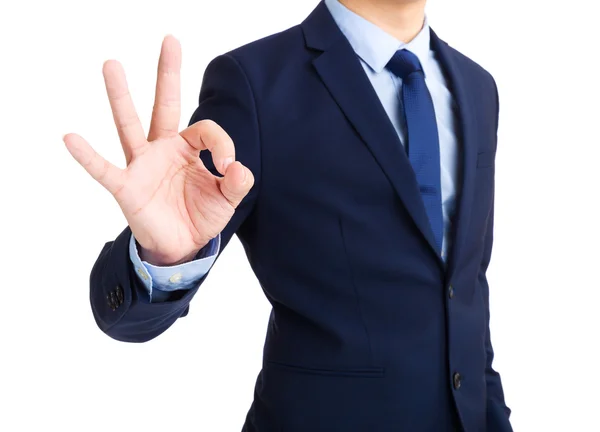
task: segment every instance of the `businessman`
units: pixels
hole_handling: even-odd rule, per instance
[[[73,157],[114,196],[130,225],[101,251],[90,277],[91,306],[99,328],[114,339],[140,343],[158,336],[189,311],[191,301],[215,261],[235,233],[241,241],[253,269],[272,307],[265,344],[263,365],[243,430],[247,432],[377,432],[512,431],[499,374],[492,368],[493,353],[489,329],[489,290],[486,273],[492,251],[495,157],[497,145],[498,99],[496,84],[488,72],[441,40],[429,27],[425,14],[425,0],[324,0],[300,25],[215,58],[206,69],[197,108],[187,129],[178,133],[180,114],[180,45],[172,36],[164,39],[159,62],[155,104],[149,134],[145,135],[130,98],[123,70],[117,61],[106,62],[103,70],[109,99],[127,163],[123,170],[102,159],[78,134],[65,135],[64,141]]]

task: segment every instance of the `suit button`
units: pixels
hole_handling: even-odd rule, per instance
[[[461,383],[462,379],[461,375],[457,372],[458,373],[454,373],[453,378],[453,385],[455,390],[457,390],[461,387]]]
[[[448,289],[448,295],[450,299],[453,299],[454,295],[454,290],[452,285],[450,285]]]
[[[109,294],[113,294],[111,297],[111,295],[107,295],[107,303],[110,308],[114,311],[115,311],[116,307],[114,296],[114,295],[112,292]]]
[[[119,307],[122,302],[119,301],[118,296],[115,291],[111,291],[107,297],[108,304],[110,308],[114,311]]]
[[[119,286],[117,286],[116,289],[116,296],[119,304],[122,304],[124,300],[124,294],[122,288]]]

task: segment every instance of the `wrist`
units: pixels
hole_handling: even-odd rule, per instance
[[[146,262],[154,266],[161,267],[168,267],[183,264],[194,260],[195,257],[201,248],[186,254],[182,256],[182,255],[165,254],[158,251],[154,251],[148,250],[138,245],[139,254],[142,261]]]

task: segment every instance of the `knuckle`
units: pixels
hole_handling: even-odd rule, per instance
[[[181,105],[180,100],[176,98],[164,96],[157,98],[154,108],[153,113],[156,113],[157,110],[163,110],[163,109],[176,111],[180,109]]]
[[[235,147],[233,140],[228,136],[227,135],[223,137],[221,141],[225,151],[233,153],[232,152],[234,151]]]
[[[170,79],[175,78],[179,78],[180,76],[180,70],[160,61],[159,65],[159,69],[158,74],[159,78]]]
[[[226,183],[225,182],[223,186],[224,190],[224,194],[230,202],[236,202],[238,199],[239,194],[240,196],[240,191],[236,190],[236,188],[232,187]]]
[[[93,168],[97,163],[99,156],[97,152],[93,151],[87,159],[87,160],[82,162],[82,165],[87,168]]]
[[[115,86],[109,86],[109,92],[108,96],[111,101],[115,104],[120,105],[127,102],[131,97],[130,93],[128,88],[122,88]]]
[[[153,124],[151,128],[151,132],[148,137],[150,141],[159,137],[170,137],[178,135],[178,130],[174,127],[169,125],[163,124]]]
[[[116,119],[117,127],[122,130],[129,129],[137,125],[139,121],[139,118],[135,115],[127,115],[129,116],[119,117]]]
[[[200,133],[206,133],[210,132],[210,131],[216,123],[213,120],[209,119],[205,119],[198,121],[195,125]]]
[[[210,127],[213,125],[216,125],[216,122],[211,119],[202,119],[204,120],[200,120],[199,123],[201,126]]]

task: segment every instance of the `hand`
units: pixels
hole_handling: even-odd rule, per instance
[[[103,72],[108,96],[127,164],[125,169],[118,168],[103,158],[81,137],[75,134],[67,134],[64,139],[67,149],[89,174],[114,196],[128,222],[130,228],[141,248],[141,258],[155,265],[173,265],[193,259],[196,253],[223,230],[233,215],[236,208],[252,187],[254,178],[250,170],[235,160],[235,147],[231,139],[221,127],[209,120],[200,121],[179,133],[181,48],[179,43],[173,36],[167,36],[163,42],[159,61],[155,101],[149,134],[146,138],[129,93],[123,68],[117,61],[111,60],[104,63]],[[216,169],[225,177],[215,177],[204,165],[199,156],[200,150],[210,150]]]

